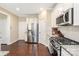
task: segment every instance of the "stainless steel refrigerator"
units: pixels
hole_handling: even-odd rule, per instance
[[[29,25],[27,23],[27,42],[30,43],[38,43],[39,37],[39,33],[38,35],[39,31],[39,24],[37,23],[32,23]],[[29,30],[29,26],[31,27]]]

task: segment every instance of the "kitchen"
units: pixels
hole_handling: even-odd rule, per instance
[[[38,41],[37,39],[36,43],[40,43],[46,46],[47,48],[48,46],[49,51],[51,56],[79,56],[79,52],[78,54],[79,48],[78,49],[79,45],[79,39],[78,41],[79,37],[78,35],[79,31],[79,23],[77,22],[79,22],[78,18],[79,20],[78,14],[79,16],[78,11],[79,13],[79,4],[75,3],[50,3],[45,6],[46,8],[48,5],[48,8],[44,9],[45,8],[38,8],[40,9],[39,14],[29,14],[26,18],[26,16],[21,17],[23,16],[19,14],[18,15],[20,16],[18,17],[16,16],[14,21],[13,18],[10,22],[11,26],[10,28],[11,30],[11,34],[10,32],[11,36],[11,40],[5,40],[9,42],[6,42],[8,45],[13,43],[19,40],[29,41],[27,38],[27,32],[30,31],[30,32],[34,30],[29,31],[31,30],[27,30],[29,29],[27,28],[32,29],[30,28],[34,29],[31,27],[30,26],[34,26],[33,25],[37,27],[35,31],[37,31],[37,34],[34,35],[36,36],[32,36],[36,39],[37,37]],[[3,3],[4,4],[0,4],[0,6],[4,7],[7,6],[8,8],[8,9],[12,7],[14,5],[11,5]],[[34,5],[34,6],[38,5],[42,5],[40,6],[44,5],[42,3],[40,4],[32,4],[31,6]],[[21,13],[19,12],[20,11],[18,7],[17,9],[18,11],[16,11],[16,13]],[[22,15],[27,15],[25,13],[27,9],[22,11],[24,11],[24,14]],[[37,25],[35,25],[32,23],[38,23]],[[29,11],[30,8],[28,8],[28,5],[27,7]],[[34,11],[32,10],[36,11],[36,9],[31,10]],[[30,4],[32,3],[28,4],[29,6],[30,7]],[[17,5],[17,4],[18,3],[14,4]],[[52,7],[49,7],[50,5]],[[32,25],[28,26],[30,24]],[[37,35],[38,33],[40,35]],[[27,5],[27,4],[23,4],[26,5]],[[4,41],[3,44],[5,41],[4,39]],[[13,10],[12,8],[11,10]],[[17,20],[19,21],[16,21]],[[38,25],[39,23],[39,26]],[[14,31],[16,32],[13,32]]]
[[[79,10],[78,4],[66,4],[68,5],[64,4],[58,4],[60,5],[56,6],[53,12],[53,16],[54,14],[55,16],[51,18],[54,19],[55,23],[54,21],[54,24],[51,25],[56,26],[52,28],[55,29],[55,32],[60,31],[60,33],[55,33],[57,34],[61,35],[59,34],[63,33],[61,34],[65,36],[60,36],[58,39],[60,40],[57,40],[57,38],[53,38],[51,39],[50,37],[51,41],[54,41],[50,43],[52,43],[52,45],[50,44],[51,47],[54,47],[52,46],[53,44],[56,48],[54,49],[56,50],[55,53],[57,50],[58,54],[56,52],[56,55],[63,56],[78,56],[78,52],[79,48],[78,50],[79,40],[77,39],[79,39],[78,35],[79,31],[77,30],[79,30],[78,17],[78,8]],[[50,50],[50,51],[54,52],[51,50]],[[66,20],[63,20],[64,19]],[[53,23],[53,20],[52,21]],[[59,29],[56,29],[57,28]],[[55,40],[52,40],[53,39]]]

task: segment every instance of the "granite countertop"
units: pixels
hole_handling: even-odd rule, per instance
[[[61,47],[68,51],[72,56],[79,56],[79,45],[61,45]]]
[[[10,52],[8,51],[0,51],[0,56],[4,56],[8,54]]]

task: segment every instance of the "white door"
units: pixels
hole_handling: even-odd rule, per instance
[[[3,14],[0,13],[0,43],[6,44],[8,42],[7,37],[7,16]]]
[[[26,19],[24,20],[19,20],[19,40],[23,40],[27,41],[27,35],[26,31],[27,33],[27,28]]]

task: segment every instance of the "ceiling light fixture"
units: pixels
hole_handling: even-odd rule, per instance
[[[21,8],[16,8],[17,11],[21,10],[19,9]]]
[[[45,8],[40,8],[40,11],[43,11],[44,9]]]

